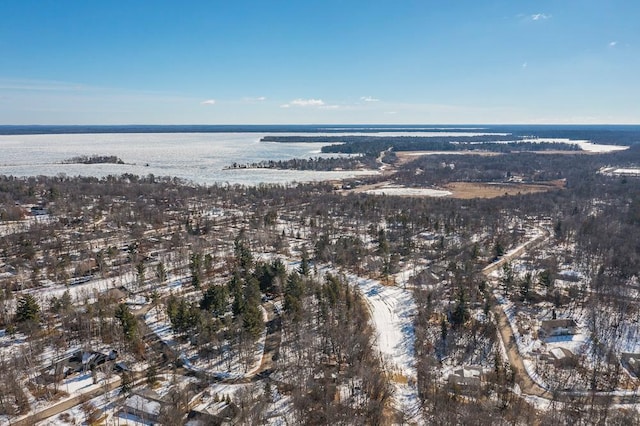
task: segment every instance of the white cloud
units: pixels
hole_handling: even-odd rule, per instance
[[[534,14],[530,15],[530,19],[533,21],[537,21],[550,19],[551,17],[552,16],[547,14],[541,13],[536,13],[538,14]]]
[[[243,101],[248,102],[263,102],[267,100],[267,98],[263,96],[258,96],[260,97],[247,97],[243,98]]]
[[[525,68],[527,68],[528,64],[527,62],[524,62],[522,65],[523,70]]]
[[[360,98],[360,99],[365,102],[378,102],[379,100],[379,99],[371,97],[372,96],[364,96]]]
[[[290,104],[283,104],[279,106],[281,107],[279,108],[290,108]]]
[[[201,104],[204,105],[213,105],[217,102],[213,99],[207,99],[209,100],[202,101]]]
[[[394,115],[398,113],[395,111],[388,111],[383,114],[385,114],[390,115]]]
[[[319,109],[328,110],[333,110],[338,109],[341,107],[338,105],[323,105],[319,106]]]
[[[609,47],[613,47],[612,48],[616,46],[618,43],[618,41],[613,41],[609,43]]]
[[[314,106],[319,107],[325,105],[324,101],[320,99],[316,99],[310,98],[312,99],[296,99],[291,101],[289,105],[304,107],[310,106]]]

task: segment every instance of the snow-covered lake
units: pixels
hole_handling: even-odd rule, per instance
[[[0,135],[0,174],[18,176],[31,176],[38,175],[55,176],[60,174],[102,177],[127,173],[143,176],[149,175],[177,177],[201,184],[225,183],[253,185],[261,183],[283,183],[337,179],[355,176],[364,173],[356,171],[339,171],[325,172],[261,169],[225,169],[234,163],[245,164],[263,161],[326,156],[319,153],[323,143],[281,143],[259,142],[267,134],[251,133],[110,133],[102,134]],[[82,155],[117,156],[127,164],[62,164],[65,160]],[[282,136],[294,136],[286,133]]]

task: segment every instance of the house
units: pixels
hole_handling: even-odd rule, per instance
[[[69,373],[87,371],[92,370],[108,361],[114,361],[118,356],[118,351],[112,350],[108,355],[100,352],[90,351],[82,351],[82,350],[74,353],[66,362]]]
[[[154,422],[158,422],[162,405],[160,402],[159,402],[137,394],[133,394],[124,401],[122,411],[147,421]]]
[[[640,378],[640,353],[621,353],[621,360],[623,367],[636,376]]]
[[[449,376],[447,381],[451,384],[462,385],[464,386],[479,385],[484,378],[484,374],[481,368],[477,367],[463,367],[455,370]]]
[[[546,359],[557,367],[569,367],[573,364],[576,359],[574,354],[569,350],[565,348],[556,347],[549,350]]]
[[[556,319],[552,320],[543,320],[539,329],[538,334],[540,338],[546,338],[551,337],[568,335],[572,335],[576,334],[577,330],[577,323],[572,319]]]
[[[238,407],[233,403],[222,402],[214,402],[204,409],[196,410],[191,410],[188,415],[186,425],[193,426],[223,426],[236,424],[235,421],[239,413]]]

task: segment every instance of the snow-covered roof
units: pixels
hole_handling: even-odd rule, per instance
[[[561,348],[556,348],[558,347],[554,348],[549,351],[550,353],[555,359],[560,360],[564,359],[566,356],[564,352]]]
[[[156,416],[158,416],[160,412],[161,406],[159,402],[149,400],[138,395],[132,395],[126,399],[124,405],[128,408]]]
[[[469,378],[480,378],[481,374],[481,370],[479,368],[469,367],[464,367],[455,371],[456,374],[462,377]]]

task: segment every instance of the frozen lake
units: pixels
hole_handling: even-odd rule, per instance
[[[201,184],[226,183],[252,185],[263,183],[284,183],[334,179],[352,177],[364,173],[355,171],[325,172],[262,169],[225,169],[234,163],[245,164],[269,160],[285,160],[293,158],[305,158],[322,156],[319,151],[324,144],[316,143],[285,143],[259,142],[266,134],[256,133],[106,133],[102,134],[51,134],[29,135],[0,135],[0,175],[27,176],[41,175],[54,176],[61,174],[102,177],[127,173],[144,176],[148,175],[177,177]],[[113,155],[122,159],[126,164],[62,164],[65,160],[82,155]],[[297,135],[292,133],[283,136]]]

